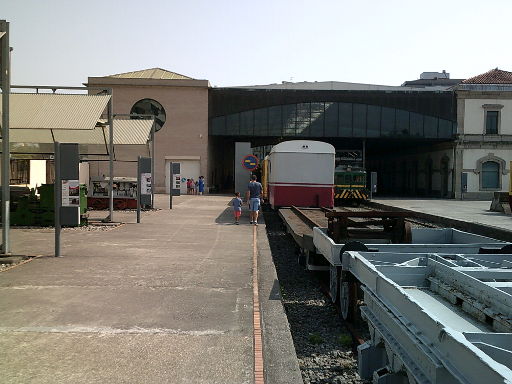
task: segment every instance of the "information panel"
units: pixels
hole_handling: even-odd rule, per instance
[[[56,183],[56,192],[60,192],[60,224],[66,226],[76,226],[80,224],[80,211],[79,168],[79,145],[75,143],[59,143],[58,155],[59,167],[59,182]],[[58,187],[60,183],[60,191]]]
[[[151,195],[152,184],[152,180],[151,173],[141,173],[141,195]]]
[[[73,207],[80,207],[80,197],[79,180],[62,180],[61,184],[62,186],[62,200],[61,206],[66,207],[66,206]]]

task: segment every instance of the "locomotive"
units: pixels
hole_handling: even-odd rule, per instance
[[[348,151],[347,150],[336,151],[336,156],[335,160],[336,164],[334,176],[334,193],[335,205],[340,205],[358,203],[369,199],[369,192],[367,188],[367,175],[364,169],[361,151],[357,150]]]

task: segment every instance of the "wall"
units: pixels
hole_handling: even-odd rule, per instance
[[[494,191],[484,191],[480,189],[480,175],[477,171],[477,161],[490,155],[505,160],[505,169],[501,171],[500,175],[501,181],[501,187],[500,191],[508,191],[510,174],[509,163],[512,159],[512,154],[510,149],[465,149],[463,157],[463,171],[468,174],[468,187],[467,191],[464,195],[465,198],[478,199],[491,199]]]
[[[456,198],[487,200],[491,199],[494,191],[508,191],[510,175],[509,163],[512,159],[512,92],[502,91],[489,92],[475,91],[457,91],[458,101],[458,131],[457,152],[458,160],[456,168]],[[478,163],[482,159],[494,160],[500,164],[500,179],[501,187],[495,190],[482,190]],[[499,135],[485,135],[485,114],[486,110],[482,107],[487,104],[503,106],[500,110]],[[462,173],[466,173],[468,178],[467,191],[463,193],[460,181]]]
[[[482,106],[485,104],[493,104],[504,105],[500,112],[501,123],[500,128],[500,134],[505,134],[512,135],[512,100],[493,98],[489,99],[466,99],[464,109],[464,134],[477,134],[481,135],[484,133],[485,115],[485,111]]]
[[[240,192],[242,198],[244,198],[245,193],[247,190],[247,186],[249,183],[252,173],[253,172],[249,171],[242,166],[242,161],[245,156],[252,154],[251,143],[249,142],[235,142],[235,153],[233,166],[234,171],[235,183],[235,191]]]
[[[84,184],[88,186],[89,187],[90,174],[89,169],[90,168],[89,163],[88,163],[83,162],[79,164],[79,180],[80,184]]]
[[[179,156],[199,156],[201,175],[208,175],[208,82],[201,80],[180,81],[174,80],[128,79],[96,78],[89,78],[89,85],[109,85],[113,87],[113,108],[115,114],[129,114],[132,107],[137,101],[146,98],[154,99],[162,105],[166,112],[166,121],[161,130],[155,133],[155,192],[160,193],[165,193],[165,173],[166,157]],[[138,156],[143,150],[129,146],[116,146],[116,157],[127,160],[136,161]],[[115,176],[135,176],[136,168],[136,163],[122,162],[116,162],[114,169]],[[108,174],[108,163],[95,164],[95,172],[99,174]]]

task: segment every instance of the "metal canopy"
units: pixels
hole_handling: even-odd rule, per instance
[[[110,137],[108,124],[107,126],[98,126],[93,129],[34,129],[13,129],[10,133],[10,143],[54,144],[54,142],[99,145],[108,145]],[[115,119],[113,121],[113,132],[114,145],[145,145],[148,143],[153,123],[153,119]]]
[[[114,145],[134,145],[147,144],[152,128],[154,122],[154,118],[138,119],[127,119],[115,117],[113,125],[114,133],[113,132]],[[109,134],[108,129],[104,131],[107,139],[109,139]]]
[[[9,115],[10,119],[9,129],[46,129],[85,130],[94,129],[98,119],[104,111],[111,97],[110,95],[90,95],[68,94],[51,94],[47,93],[31,94],[11,94],[9,99],[10,103]],[[0,114],[3,112],[0,107]]]

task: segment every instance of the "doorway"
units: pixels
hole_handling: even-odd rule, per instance
[[[199,178],[200,174],[200,160],[174,160],[166,159],[165,168],[165,189],[167,194],[169,193],[170,177],[170,163],[179,163],[181,171],[180,176],[181,177],[180,192],[182,195],[187,193],[186,179],[193,178],[196,182]]]

